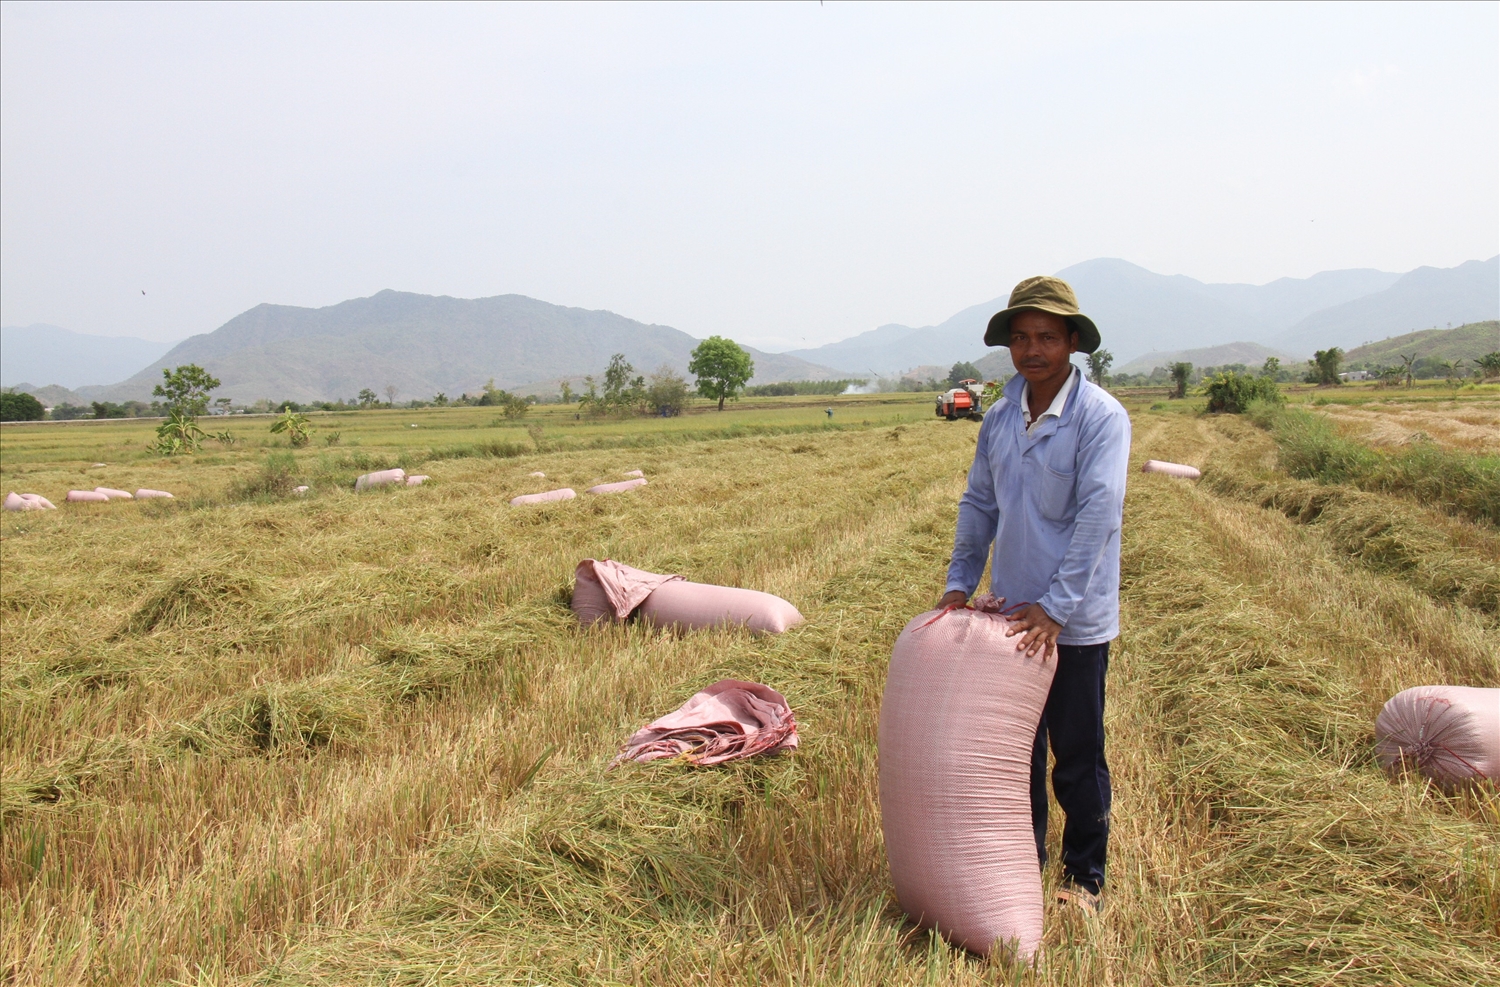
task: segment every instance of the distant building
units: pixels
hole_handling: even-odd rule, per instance
[[[1353,370],[1355,371],[1342,372],[1338,375],[1341,381],[1362,381],[1376,378],[1376,375],[1364,370]]]

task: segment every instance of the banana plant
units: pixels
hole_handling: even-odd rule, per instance
[[[153,450],[162,455],[192,454],[198,451],[200,440],[209,433],[198,426],[196,418],[179,408],[174,408],[169,413],[166,420],[156,428],[157,441]]]
[[[274,434],[286,434],[293,447],[303,447],[309,442],[312,429],[309,418],[288,408],[271,426],[270,431]]]

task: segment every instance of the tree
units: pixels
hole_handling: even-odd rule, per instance
[[[953,365],[948,375],[947,382],[950,387],[958,387],[963,380],[973,380],[977,381],[981,379],[981,374],[977,367],[971,362],[961,360]]]
[[[389,406],[394,407],[394,399],[398,391],[396,386],[388,383],[383,390],[387,396]]]
[[[560,394],[562,403],[569,404],[573,403],[574,395],[572,389],[568,381],[564,380],[560,386]]]
[[[1494,351],[1477,358],[1476,364],[1484,379],[1488,379],[1500,377],[1500,351]]]
[[[1186,389],[1193,370],[1193,364],[1186,362],[1175,362],[1169,368],[1171,377],[1174,383],[1171,398],[1184,398],[1186,394]]]
[[[1313,359],[1308,361],[1309,371],[1304,382],[1325,386],[1335,386],[1343,383],[1338,372],[1344,354],[1340,348],[1334,347],[1327,350],[1316,351]]]
[[[1104,386],[1107,379],[1109,369],[1113,361],[1113,356],[1108,350],[1100,349],[1087,355],[1087,359],[1090,370],[1090,379],[1099,386]]]
[[[1402,366],[1398,371],[1399,378],[1404,380],[1405,384],[1408,388],[1412,387],[1414,382],[1414,366],[1417,359],[1417,354],[1407,355],[1398,353],[1402,361]]]
[[[232,403],[232,399],[228,397],[221,397],[214,400],[214,405],[218,408],[220,413],[225,414],[230,413]]]
[[[363,408],[371,408],[378,402],[378,395],[372,390],[368,388],[363,388],[359,393],[357,397],[358,404]]]
[[[221,385],[220,381],[195,364],[178,366],[175,370],[163,369],[163,383],[156,385],[152,396],[166,397],[168,410],[177,410],[190,417],[194,417],[207,413],[209,392]]]
[[[448,405],[449,400],[444,392],[439,392],[434,397],[432,402],[435,406],[444,407]]]
[[[0,421],[35,421],[42,420],[45,414],[45,409],[39,400],[33,395],[24,392],[6,391],[0,393]]]
[[[665,417],[672,417],[680,414],[688,401],[689,391],[686,380],[668,366],[663,365],[650,377],[650,384],[646,390],[646,402],[653,414]]]
[[[157,440],[154,450],[161,455],[174,455],[195,453],[199,447],[199,440],[208,434],[197,425],[196,418],[179,408],[173,408],[165,420],[156,430]]]
[[[270,430],[272,434],[286,434],[293,448],[305,446],[310,441],[310,434],[313,429],[308,418],[300,413],[289,408],[271,425]]]
[[[1208,397],[1208,411],[1216,413],[1243,413],[1253,401],[1266,401],[1275,404],[1285,404],[1285,399],[1274,380],[1262,376],[1258,377],[1234,372],[1220,372],[1205,384],[1205,391]]]
[[[737,397],[739,390],[754,376],[753,362],[748,353],[734,341],[718,336],[712,336],[702,342],[693,350],[688,369],[697,379],[697,391],[704,397],[718,400],[718,410],[722,411],[726,400]]]
[[[1274,381],[1278,380],[1281,372],[1280,362],[1279,358],[1273,356],[1267,358],[1264,362],[1259,375],[1264,378]]]

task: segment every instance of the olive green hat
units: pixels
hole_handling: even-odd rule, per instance
[[[993,316],[989,322],[984,339],[986,346],[1008,346],[1010,341],[1010,322],[1015,313],[1023,311],[1036,311],[1062,316],[1079,336],[1078,350],[1084,353],[1092,353],[1099,348],[1101,340],[1098,329],[1090,319],[1079,311],[1075,293],[1068,283],[1056,277],[1036,276],[1024,280],[1017,284],[1010,296],[1009,307]]]

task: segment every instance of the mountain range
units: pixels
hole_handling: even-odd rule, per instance
[[[3,329],[3,383],[35,392],[47,389],[23,382],[69,387],[81,400],[148,400],[164,368],[195,362],[222,379],[218,393],[244,405],[263,398],[305,401],[350,398],[365,388],[407,399],[477,391],[490,379],[504,389],[554,392],[559,382],[602,372],[613,353],[622,353],[643,374],[665,365],[684,372],[697,339],[669,326],[642,323],[611,312],[564,307],[515,294],[469,300],[388,290],[318,309],[262,303],[208,333],[191,337],[169,348],[143,340],[86,336],[49,326]],[[1297,360],[1329,345],[1352,349],[1367,341],[1436,326],[1500,318],[1500,256],[1444,269],[1425,267],[1403,274],[1361,269],[1324,272],[1305,279],[1284,278],[1262,285],[1204,283],[1181,275],[1160,275],[1120,259],[1095,259],[1057,272],[1074,286],[1083,308],[1099,326],[1117,373],[1186,359],[1198,365],[1262,362],[1269,354]],[[1003,351],[984,347],[983,328],[1008,299],[1003,295],[969,307],[934,326],[884,325],[840,342],[778,354],[751,349],[757,383],[899,374],[920,366],[949,366],[959,360],[1005,362]]]
[[[1446,269],[1423,267],[1402,275],[1366,269],[1323,272],[1305,279],[1282,278],[1264,285],[1204,283],[1181,275],[1160,275],[1120,259],[1096,259],[1056,272],[1074,287],[1082,308],[1100,328],[1104,347],[1114,355],[1116,369],[1144,361],[1149,369],[1181,351],[1234,342],[1259,344],[1271,354],[1305,358],[1316,349],[1338,346],[1347,349],[1383,336],[1450,323],[1454,325],[1500,317],[1500,260],[1499,256]],[[990,316],[1007,305],[1007,295],[965,309],[936,326],[885,325],[836,343],[788,353],[813,362],[867,372],[898,373],[912,366],[980,359],[986,351],[981,338]]]

